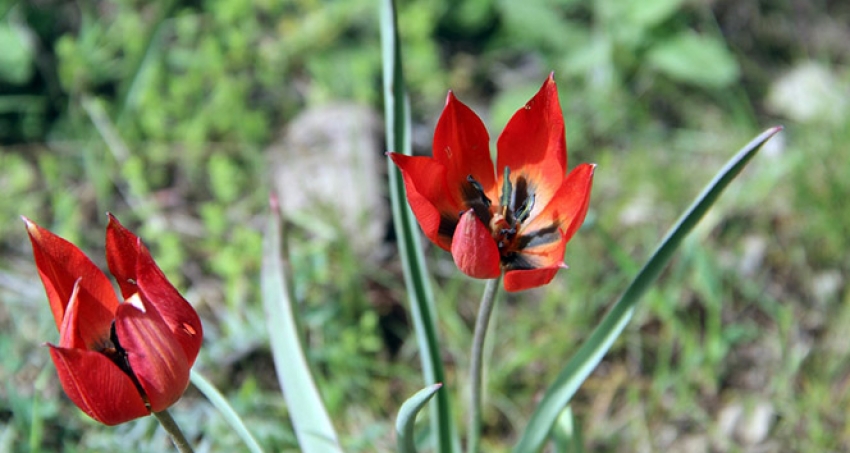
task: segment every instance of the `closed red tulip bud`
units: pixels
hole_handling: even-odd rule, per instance
[[[90,417],[107,425],[114,425],[164,410],[176,402],[188,386],[190,370],[197,356],[203,337],[200,319],[195,311],[166,278],[140,240],[110,215],[106,241],[107,261],[111,272],[117,279],[123,297],[120,301],[106,275],[74,245],[24,218],[32,245],[37,268],[45,288],[59,333],[59,345],[48,344],[62,386],[69,398]]]

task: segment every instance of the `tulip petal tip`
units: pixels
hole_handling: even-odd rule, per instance
[[[279,198],[276,192],[272,191],[269,194],[269,206],[272,212],[277,213],[280,209],[280,205]]]

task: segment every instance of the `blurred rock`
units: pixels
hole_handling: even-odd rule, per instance
[[[734,440],[743,446],[752,447],[766,442],[772,426],[775,420],[775,409],[770,401],[760,400],[746,406],[740,401],[733,402],[723,407],[719,412],[717,418],[718,431],[721,438],[717,440],[721,450],[727,449],[730,440]]]
[[[669,453],[707,453],[709,450],[709,443],[707,438],[703,435],[692,434],[682,436],[675,440],[666,451]]]
[[[811,289],[816,301],[820,306],[824,306],[829,302],[838,298],[840,291],[844,284],[844,278],[840,270],[833,269],[820,272],[814,275],[811,281]]]
[[[767,106],[773,112],[803,123],[807,122],[822,121],[836,125],[846,124],[846,119],[850,105],[850,86],[841,83],[829,69],[816,62],[803,62],[781,77],[771,86],[767,99]]]
[[[378,114],[368,107],[352,104],[336,103],[308,109],[290,122],[282,138],[266,150],[272,163],[273,182],[284,213],[287,219],[319,234],[343,234],[360,257],[375,257],[384,236],[388,218],[384,179],[385,167],[381,137],[381,123]]]
[[[757,235],[749,235],[742,240],[743,246],[743,252],[739,259],[738,270],[741,275],[749,277],[755,275],[762,266],[769,243],[765,237]]]

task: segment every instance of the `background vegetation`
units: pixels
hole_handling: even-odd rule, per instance
[[[571,162],[598,162],[590,219],[568,248],[566,270],[547,288],[504,297],[496,311],[485,418],[485,451],[505,451],[526,421],[536,398],[634,274],[666,228],[726,158],[762,129],[778,123],[786,126],[702,224],[644,303],[624,336],[576,396],[573,407],[590,451],[847,451],[850,447],[850,294],[847,289],[850,171],[845,145],[850,141],[850,5],[840,1],[738,1],[420,0],[399,2],[400,22],[418,151],[426,153],[447,88],[483,115],[493,137],[554,69],[564,107]],[[107,209],[144,238],[161,266],[201,313],[207,336],[196,368],[221,387],[268,451],[296,451],[294,439],[274,375],[258,288],[262,219],[273,182],[291,192],[308,191],[274,179],[269,167],[275,143],[296,116],[343,100],[381,111],[377,5],[367,0],[192,0],[0,1],[0,293],[0,451],[162,451],[166,441],[151,419],[110,428],[93,423],[64,398],[43,343],[57,338],[19,216],[24,215],[75,242],[101,262]],[[326,215],[303,214],[296,222],[292,251],[305,330],[323,394],[348,451],[391,451],[394,411],[422,384],[391,232],[366,260],[349,229],[340,228]],[[445,252],[432,252],[450,392],[463,393],[472,320],[483,284],[458,275]],[[172,412],[202,451],[234,451],[240,444],[211,406],[192,388]]]

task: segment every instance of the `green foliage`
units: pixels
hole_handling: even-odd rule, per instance
[[[24,83],[32,76],[33,68],[33,59],[34,53],[31,45],[21,31],[17,30],[6,23],[0,23],[0,48],[5,49],[0,56],[0,81],[12,84],[19,85]]]
[[[618,295],[665,228],[729,152],[764,126],[791,119],[781,140],[764,153],[759,171],[742,174],[747,190],[734,191],[683,246],[618,342],[571,402],[572,414],[588,451],[682,450],[683,439],[701,439],[719,451],[783,448],[799,451],[845,451],[850,445],[840,409],[850,404],[846,390],[848,240],[848,112],[846,43],[820,31],[841,30],[848,22],[837,2],[806,6],[663,1],[643,2],[560,0],[420,0],[400,2],[399,21],[416,152],[426,151],[448,88],[483,116],[493,139],[548,72],[554,69],[565,113],[571,164],[588,161],[599,163],[588,223],[570,245],[566,259],[570,267],[545,289],[509,296],[496,312],[484,413],[485,451],[504,452],[527,424],[533,405]],[[378,19],[373,1],[256,0],[48,2],[0,1],[0,210],[0,380],[0,450],[12,451],[161,451],[165,440],[148,420],[108,429],[93,424],[63,397],[43,342],[58,340],[18,216],[27,216],[77,244],[102,264],[104,211],[111,211],[143,237],[165,272],[200,310],[208,334],[197,365],[224,393],[267,451],[298,451],[271,364],[258,285],[263,223],[270,183],[264,149],[296,114],[321,103],[347,99],[381,109]],[[398,260],[389,241],[377,264],[363,262],[335,227],[299,217],[291,253],[308,354],[341,440],[348,451],[390,451],[394,446],[390,421],[406,397],[423,387],[418,351],[410,332]],[[460,394],[471,326],[482,285],[457,276],[450,256],[434,249],[425,255],[435,278],[439,351],[446,367],[444,394]],[[192,389],[172,412],[209,451],[239,451],[242,444],[210,404]],[[829,75],[826,110],[795,116],[808,96],[786,96],[784,103],[767,101],[777,79],[796,66],[813,62]],[[769,401],[775,410],[767,440],[754,446],[725,431],[719,419],[725,407]],[[390,353],[387,338],[394,334],[404,342]]]
[[[647,54],[647,60],[652,67],[674,79],[707,88],[724,88],[735,82],[739,75],[739,71],[737,63],[725,47],[724,43],[718,39],[701,37],[691,33],[680,33],[659,45],[653,47]]]

